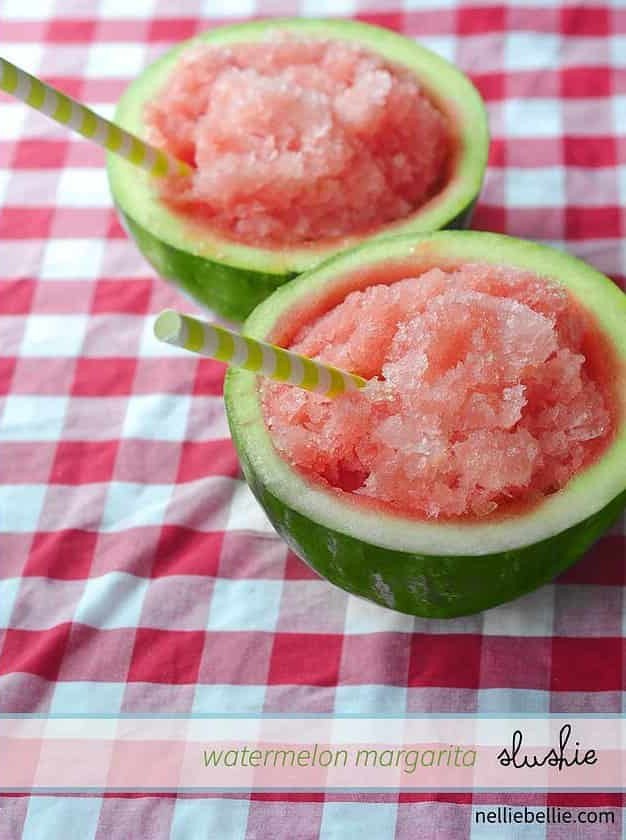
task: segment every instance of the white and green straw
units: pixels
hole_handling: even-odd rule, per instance
[[[366,384],[366,380],[358,376],[285,349],[194,318],[171,310],[164,310],[157,318],[154,325],[155,336],[160,341],[258,373],[278,381],[283,382],[330,397],[361,388]]]
[[[189,175],[193,170],[190,166],[142,140],[133,134],[104,118],[85,106],[4,59],[0,57],[0,89],[10,94],[59,123],[72,129],[86,138],[123,157],[130,162],[148,171],[154,176],[161,177],[171,174]]]

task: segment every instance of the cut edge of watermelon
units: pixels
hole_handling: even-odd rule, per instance
[[[493,520],[448,522],[414,520],[378,509],[372,510],[308,480],[292,468],[277,454],[265,425],[255,374],[230,368],[226,378],[225,399],[230,427],[247,479],[259,497],[266,497],[276,509],[282,505],[296,517],[304,517],[311,525],[382,549],[427,557],[476,557],[520,551],[552,539],[557,535],[582,528],[588,534],[587,522],[604,522],[608,512],[623,504],[626,478],[626,296],[607,277],[576,258],[546,246],[489,233],[442,231],[425,236],[404,236],[368,244],[338,256],[280,288],[254,311],[244,326],[245,333],[263,340],[271,335],[281,317],[308,296],[323,297],[349,273],[395,260],[431,266],[438,261],[478,261],[526,269],[563,284],[596,320],[596,324],[615,352],[615,391],[619,423],[611,442],[601,457],[574,477],[566,486],[527,511]]]
[[[392,62],[406,67],[417,75],[427,91],[452,118],[457,132],[457,156],[453,174],[444,189],[409,217],[381,228],[378,233],[296,248],[257,248],[236,243],[174,214],[160,201],[150,175],[116,155],[107,153],[107,170],[114,201],[133,230],[143,234],[142,239],[160,243],[160,249],[153,248],[155,259],[150,258],[158,271],[172,279],[185,281],[185,276],[167,274],[167,248],[237,270],[277,276],[276,286],[291,275],[311,268],[338,251],[353,247],[362,241],[413,232],[417,233],[465,224],[481,188],[488,155],[489,137],[485,107],[479,93],[466,76],[444,59],[414,42],[389,30],[351,20],[275,19],[237,24],[207,31],[179,45],[150,66],[126,89],[117,106],[115,120],[126,129],[144,136],[143,106],[161,88],[182,52],[201,42],[224,44],[256,40],[277,29],[294,31],[308,37],[334,38],[352,41],[372,50]],[[235,295],[227,293],[228,304]]]

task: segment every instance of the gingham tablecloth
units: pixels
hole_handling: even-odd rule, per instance
[[[277,539],[241,478],[222,408],[223,365],[194,359],[156,343],[151,334],[153,315],[165,305],[197,309],[155,276],[122,231],[111,205],[101,151],[4,96],[0,107],[0,712],[421,712],[623,712],[625,539],[621,523],[560,580],[510,605],[456,621],[414,620],[348,596],[315,576]],[[123,87],[173,42],[230,19],[268,15],[353,15],[412,35],[468,71],[487,100],[493,138],[489,170],[473,226],[564,245],[623,284],[626,270],[626,6],[619,1],[588,4],[524,0],[510,5],[431,0],[380,3],[357,0],[215,0],[6,0],[0,3],[0,54],[110,115]],[[0,838],[215,838],[219,840],[374,838],[622,838],[622,796],[612,795],[261,795],[240,797],[7,797],[0,799]],[[472,816],[475,807],[506,802],[614,807],[617,817],[614,827],[531,826],[476,826]]]

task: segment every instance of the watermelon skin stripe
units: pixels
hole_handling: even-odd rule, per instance
[[[238,446],[244,474],[253,492],[276,530],[295,553],[320,575],[344,590],[400,612],[427,618],[450,618],[477,613],[530,592],[550,581],[574,563],[619,517],[626,503],[626,490],[600,511],[566,530],[540,542],[508,552],[474,556],[434,556],[406,553],[380,547],[328,528],[294,510],[276,497],[261,483]]]

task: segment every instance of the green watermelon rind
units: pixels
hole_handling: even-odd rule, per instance
[[[450,618],[479,612],[521,596],[550,581],[573,563],[615,522],[626,503],[626,490],[600,511],[556,536],[518,550],[480,556],[463,555],[439,556],[389,550],[323,526],[297,511],[270,493],[245,460],[241,458],[246,479],[273,526],[294,552],[323,577],[344,590],[401,612],[431,618]]]
[[[182,52],[199,42],[221,44],[258,39],[267,35],[270,30],[287,29],[312,37],[332,37],[355,41],[378,52],[388,59],[413,69],[428,88],[455,117],[460,149],[454,176],[442,192],[408,218],[382,228],[369,237],[347,237],[335,242],[296,248],[255,248],[237,243],[197,226],[169,210],[158,198],[153,181],[149,175],[115,154],[107,153],[107,171],[114,202],[127,228],[142,252],[160,275],[175,283],[201,303],[230,318],[242,319],[275,288],[340,251],[353,247],[363,240],[400,234],[466,226],[481,188],[487,161],[489,138],[484,104],[478,92],[466,76],[442,58],[407,38],[385,29],[350,20],[276,19],[231,25],[207,31],[179,45],[152,64],[129,86],[120,99],[115,114],[115,121],[140,136],[144,136],[143,105],[161,88]]]
[[[335,258],[289,283],[260,305],[244,325],[244,332],[260,339],[270,336],[278,319],[305,296],[322,294],[335,279],[361,268],[394,259],[419,258],[421,251],[428,262],[437,256],[463,260],[474,259],[525,268],[563,282],[586,305],[617,354],[615,393],[619,402],[619,429],[601,458],[532,510],[492,522],[417,522],[354,502],[352,497],[323,489],[292,469],[275,451],[263,419],[255,374],[231,368],[227,374],[224,393],[230,429],[246,480],[272,523],[294,551],[322,576],[348,591],[397,610],[419,616],[445,618],[478,612],[522,595],[551,580],[578,559],[615,520],[626,503],[626,298],[608,278],[576,259],[554,249],[494,234],[462,232],[440,232],[424,237],[406,236],[366,245]]]
[[[212,309],[223,317],[236,321],[243,321],[257,305],[285,282],[295,277],[295,273],[277,274],[259,271],[255,272],[199,256],[172,246],[155,236],[136,222],[118,206],[126,230],[130,233],[144,256],[160,276],[169,280],[197,302]]]

